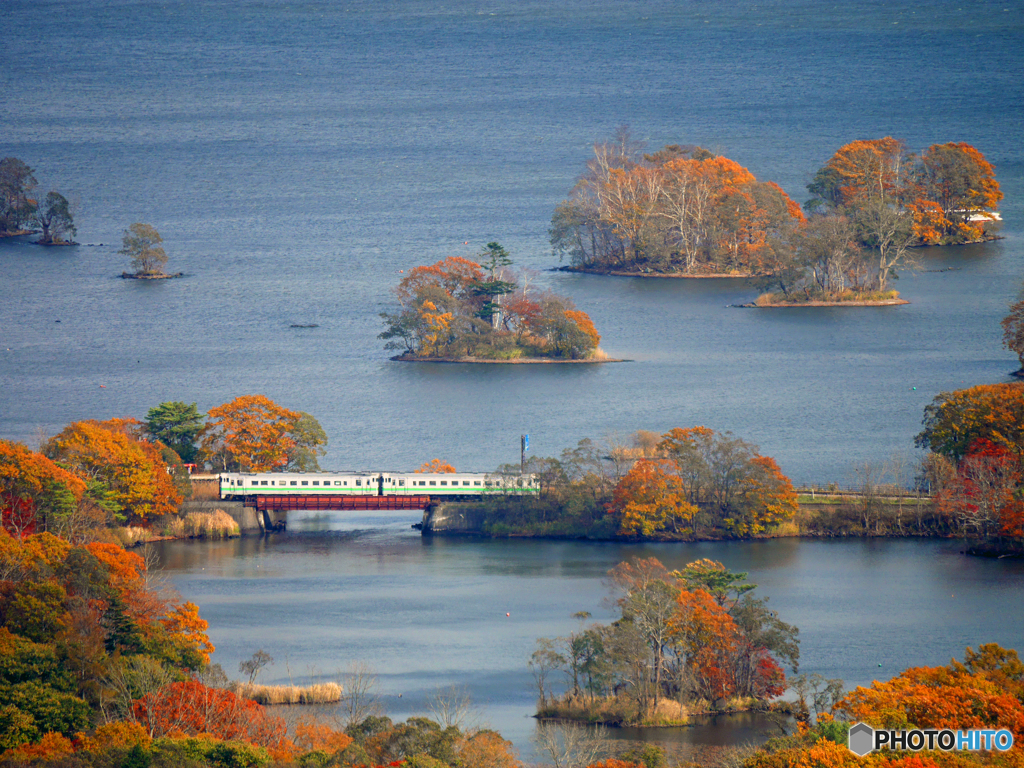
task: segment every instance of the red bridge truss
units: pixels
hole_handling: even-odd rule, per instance
[[[400,510],[423,509],[430,504],[430,496],[367,496],[339,495],[261,495],[245,497],[246,505],[251,506],[255,501],[255,509],[262,511],[315,510]]]

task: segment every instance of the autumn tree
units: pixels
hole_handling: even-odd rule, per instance
[[[1003,345],[1018,356],[1022,371],[1024,371],[1024,298],[1010,305],[1009,314],[1000,322],[1003,329]]]
[[[852,720],[865,722],[876,727],[899,729],[905,728],[970,730],[995,728],[1011,730],[1015,740],[1024,737],[1024,706],[1015,694],[1017,687],[996,679],[985,671],[975,671],[954,661],[949,667],[917,667],[908,669],[889,681],[872,683],[870,687],[858,687],[839,703],[837,709]]]
[[[1024,383],[1007,383],[1005,384],[979,385],[967,389],[941,393],[925,408],[922,431],[916,438],[917,445],[958,461],[968,454],[976,441],[986,441],[998,447],[1004,448],[1019,459],[1024,453]]]
[[[929,234],[921,239],[929,242],[952,243],[979,240],[985,235],[986,227],[995,220],[993,214],[1003,196],[992,166],[977,149],[963,141],[932,145],[922,153],[918,175],[923,198],[941,214],[931,228],[939,230],[935,235]]]
[[[239,740],[267,747],[279,746],[285,737],[287,729],[282,718],[267,715],[263,707],[251,701],[239,698],[228,690],[210,688],[196,681],[172,683],[139,699],[134,705],[134,716],[154,738],[174,733],[189,735],[208,734],[223,740]]]
[[[619,532],[627,536],[650,536],[656,532],[669,528],[675,533],[680,532],[680,523],[685,525],[692,519],[697,510],[687,499],[674,463],[667,460],[642,460],[637,462],[615,488],[610,510],[619,520]]]
[[[886,136],[882,139],[853,141],[841,147],[817,173],[808,187],[813,196],[805,205],[810,210],[823,209],[845,213],[858,222],[863,246],[876,248],[887,239],[883,233],[892,231],[893,242],[954,244],[982,239],[997,219],[995,209],[1002,197],[992,166],[977,149],[961,141],[932,145],[918,157],[912,154],[901,140]]]
[[[36,209],[36,201],[30,196],[37,183],[31,168],[19,159],[12,157],[7,157],[0,161],[0,233],[15,233],[21,231],[25,223],[29,222]]]
[[[3,528],[17,536],[48,530],[60,530],[62,522],[71,517],[82,500],[87,486],[83,481],[42,455],[16,443],[0,439],[0,522]]]
[[[113,419],[105,422],[91,421],[75,422],[43,444],[42,453],[86,482],[98,483],[112,496],[113,508],[133,521],[138,522],[154,516],[173,513],[182,499],[167,469],[167,464],[158,446],[141,439],[143,425],[132,419]]]
[[[238,470],[248,472],[266,472],[287,465],[290,451],[294,450],[296,443],[292,433],[301,414],[279,406],[264,395],[249,395],[238,397],[225,404],[209,410],[207,424],[201,436],[201,455],[224,470]]]
[[[78,231],[74,224],[69,202],[63,195],[55,191],[49,191],[42,205],[36,212],[33,220],[42,230],[42,236],[37,242],[41,244],[68,244]]]
[[[755,445],[734,437],[729,433],[718,434],[704,426],[687,429],[676,428],[663,435],[660,446],[667,458],[675,463],[683,492],[689,503],[698,507],[714,522],[734,535],[744,536],[761,532],[771,526],[792,518],[797,509],[796,494],[789,479],[782,474],[774,460],[761,455]]]
[[[137,275],[157,275],[162,274],[163,268],[167,261],[167,256],[164,250],[160,245],[162,239],[156,229],[150,225],[142,223],[135,223],[123,232],[122,247],[117,253],[128,257]]]
[[[419,469],[415,470],[415,473],[437,474],[444,473],[454,473],[457,471],[454,466],[438,458],[436,458],[422,464]]]

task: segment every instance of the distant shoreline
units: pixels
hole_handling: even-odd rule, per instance
[[[627,359],[606,358],[596,359],[592,358],[584,359],[546,358],[520,358],[505,360],[471,357],[458,358],[444,357],[422,357],[407,355],[399,355],[388,358],[392,361],[403,362],[423,362],[457,364],[461,363],[476,364],[495,364],[499,365],[520,364],[595,364],[608,363],[631,362]]]
[[[161,274],[144,274],[128,273],[124,272],[119,276],[123,279],[152,280],[173,279],[183,277],[185,273],[181,272],[172,274],[159,273]]]
[[[620,270],[605,268],[576,267],[572,266],[558,266],[551,271],[557,271],[612,276],[673,279],[734,279],[738,278],[745,279],[753,277],[748,273],[710,273],[696,274],[680,272],[647,272]]]
[[[742,308],[789,308],[812,307],[864,307],[904,305],[912,303],[904,299],[886,299],[884,300],[863,300],[830,302],[826,301],[787,302],[762,304],[750,303],[735,306]]]

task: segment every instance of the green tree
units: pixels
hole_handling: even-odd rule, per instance
[[[10,157],[0,160],[0,232],[17,232],[21,230],[24,223],[30,220],[36,208],[36,201],[28,197],[37,184],[31,168],[19,159]]]
[[[70,242],[77,232],[73,219],[68,200],[58,192],[52,191],[47,194],[42,208],[37,211],[34,217],[34,222],[42,228],[42,237],[37,242],[41,244],[49,244]]]
[[[162,242],[161,236],[151,225],[140,223],[134,223],[124,232],[122,249],[118,253],[129,257],[137,274],[144,275],[160,274],[167,261],[167,257],[163,248],[158,245]]]
[[[285,468],[289,471],[311,472],[321,470],[317,458],[326,455],[326,446],[328,442],[327,434],[318,421],[311,415],[305,412],[299,412],[299,416],[296,420],[290,432],[290,436],[294,442],[294,446],[288,451],[288,462]]]
[[[513,262],[508,252],[497,242],[490,242],[479,255],[480,264],[487,273],[489,278],[485,281],[478,281],[472,288],[473,295],[484,297],[485,301],[476,316],[495,324],[495,314],[501,311],[500,297],[514,291],[517,286],[515,282],[508,281],[501,279],[501,269],[511,266]]]
[[[205,415],[199,412],[196,403],[188,404],[178,401],[171,401],[162,403],[148,411],[145,422],[147,432],[154,438],[173,450],[186,463],[194,463],[196,459],[196,439],[203,426]]]

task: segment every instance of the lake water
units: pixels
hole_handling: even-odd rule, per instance
[[[702,424],[754,440],[796,480],[851,482],[854,465],[912,451],[923,408],[940,390],[1006,379],[1015,358],[1000,347],[999,320],[1020,286],[1024,152],[1023,17],[1016,2],[856,2],[826,7],[814,2],[490,2],[399,0],[384,2],[6,0],[0,23],[0,153],[28,161],[45,189],[55,185],[77,203],[80,248],[42,249],[22,240],[0,241],[0,436],[32,443],[75,419],[137,416],[163,400],[197,401],[202,410],[257,391],[320,419],[331,439],[325,467],[410,469],[437,455],[469,471],[518,460],[519,435],[528,432],[536,455],[555,455],[580,440]],[[653,149],[671,142],[699,143],[729,156],[803,201],[806,181],[838,146],[855,138],[897,135],[915,149],[949,139],[974,143],[995,165],[1004,190],[1005,241],[920,253],[925,270],[897,284],[912,305],[897,308],[764,311],[726,309],[756,295],[751,286],[735,281],[641,281],[554,273],[546,232],[552,209],[567,194],[591,147],[624,122]],[[635,362],[598,367],[474,367],[392,364],[376,336],[400,271],[450,255],[470,255],[496,238],[547,287],[569,295],[596,320],[606,352]],[[153,224],[164,237],[171,267],[189,278],[152,284],[114,278],[127,266],[117,251],[122,230],[135,220]]]
[[[261,647],[276,658],[260,679],[272,683],[302,682],[320,676],[336,680],[352,663],[365,663],[375,670],[388,714],[395,719],[425,713],[427,699],[441,687],[456,686],[469,690],[479,721],[497,729],[530,757],[536,689],[526,664],[538,638],[563,636],[579,628],[571,614],[587,609],[598,622],[614,619],[605,578],[608,570],[625,558],[655,556],[671,569],[708,556],[733,570],[746,572],[783,620],[800,628],[800,671],[843,678],[848,688],[890,678],[909,666],[941,665],[986,641],[1019,648],[1024,634],[1024,561],[971,558],[959,554],[956,542],[903,540],[804,541],[635,545],[609,543],[423,538],[409,527],[418,513],[380,513],[289,513],[288,533],[218,542],[165,542],[157,546],[166,575],[185,598],[195,601],[208,621],[216,660],[234,677],[239,663]],[[765,720],[738,718],[703,727],[641,733],[612,731],[615,738],[647,738],[681,749],[701,744],[739,744],[774,732]]]

